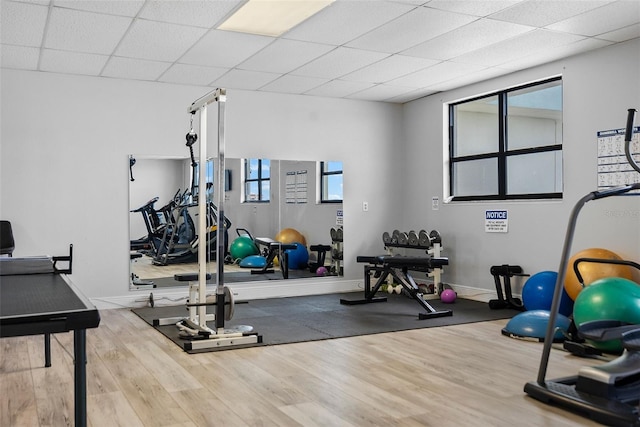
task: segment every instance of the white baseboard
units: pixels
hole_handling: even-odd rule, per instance
[[[231,283],[227,285],[232,291],[237,301],[327,294],[363,291],[363,282],[359,280],[330,280],[326,278],[317,278],[319,279],[259,281],[236,283]],[[155,306],[172,305],[177,305],[186,300],[188,296],[188,287],[182,288],[132,290],[126,295],[91,299],[98,309],[130,308],[147,306],[152,293]],[[484,289],[452,284],[447,285],[455,290],[458,297],[483,302],[496,298],[495,291]],[[210,295],[215,293],[215,285],[209,285],[207,291]],[[427,299],[437,299],[437,295],[426,295]]]
[[[226,285],[232,290],[234,297],[237,301],[300,296],[350,292],[357,291],[363,289],[361,280],[332,280],[325,278],[312,279],[308,278],[303,280],[293,280],[256,281],[237,283],[230,283]],[[126,295],[91,299],[98,309],[130,308],[147,306],[149,302],[149,297],[152,293],[155,306],[181,304],[188,296],[188,289],[186,285],[184,288],[157,289],[146,289],[132,290]],[[215,293],[215,285],[210,285],[206,291],[210,294]]]

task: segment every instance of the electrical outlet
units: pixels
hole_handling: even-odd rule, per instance
[[[364,212],[366,212],[370,209],[369,208],[368,202],[364,201],[362,205],[362,208]]]

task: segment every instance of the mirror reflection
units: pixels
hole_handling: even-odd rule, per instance
[[[242,159],[226,158],[225,164],[224,219],[225,283],[259,280],[283,280],[287,278],[317,278],[321,276],[342,275],[342,226],[343,178],[342,161],[296,161],[252,158]],[[190,158],[162,158],[150,156],[131,155],[129,159],[130,245],[131,268],[130,289],[142,289],[156,287],[185,286],[172,278],[178,273],[197,272],[198,225],[199,165]],[[216,272],[218,210],[215,202],[216,158],[205,164],[206,186],[203,193],[207,198],[207,232],[209,271]]]

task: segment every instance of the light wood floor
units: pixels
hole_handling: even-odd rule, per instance
[[[595,425],[588,420],[529,398],[522,392],[525,382],[536,379],[542,344],[506,338],[499,333],[506,320],[313,342],[189,355],[126,309],[102,311],[101,327],[87,331],[88,371],[88,421],[91,426],[493,426],[576,426]],[[63,346],[52,340],[53,368],[43,368],[43,340],[41,336],[1,339],[0,344],[0,426],[61,426],[73,424],[73,364],[68,352],[72,351],[72,337],[72,333],[55,335]],[[594,363],[553,349],[548,378],[575,374],[580,366]]]

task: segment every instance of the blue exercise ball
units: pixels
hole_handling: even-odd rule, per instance
[[[523,304],[526,310],[550,310],[552,305],[554,291],[558,276],[557,272],[551,271],[543,271],[533,275],[526,281],[522,291],[522,296]],[[565,316],[571,316],[573,309],[573,301],[566,292],[563,286],[559,310],[559,313]]]
[[[306,246],[300,243],[296,242],[292,243],[297,247],[294,249],[289,249],[285,251],[287,255],[288,259],[288,269],[306,269],[308,265],[309,255]]]
[[[513,338],[528,339],[533,339],[541,342],[545,339],[547,327],[550,319],[550,311],[546,310],[532,310],[520,313],[513,317],[502,330],[502,334]],[[562,342],[565,338],[564,334],[568,331],[571,322],[569,318],[558,313],[555,324],[556,329],[553,339],[554,342]]]

